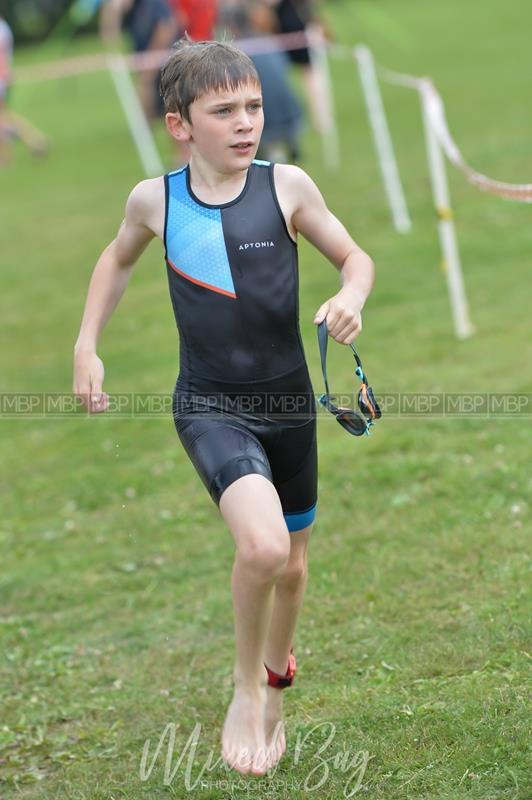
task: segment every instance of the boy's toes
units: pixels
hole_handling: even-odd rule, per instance
[[[271,754],[272,764],[274,767],[279,762],[283,755],[286,749],[286,741],[284,732],[281,728],[277,733],[272,742]]]
[[[249,774],[252,768],[253,760],[247,748],[243,748],[242,750],[232,752],[231,755],[230,766],[242,774]]]
[[[257,775],[264,775],[269,768],[270,760],[268,751],[263,749],[259,749],[255,755],[251,766],[251,770],[252,774]]]

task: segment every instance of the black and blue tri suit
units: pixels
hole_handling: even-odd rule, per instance
[[[259,473],[271,481],[277,490],[289,532],[299,531],[315,520],[317,497],[316,405],[299,329],[297,245],[290,235],[276,196],[273,163],[254,160],[248,169],[245,186],[237,198],[221,205],[208,205],[197,198],[191,189],[189,166],[165,175],[166,206],[164,240],[169,287],[180,339],[180,367],[173,395],[173,415],[178,436],[214,502],[218,505],[223,492],[234,480],[251,473]]]

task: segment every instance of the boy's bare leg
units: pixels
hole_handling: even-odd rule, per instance
[[[265,662],[269,668],[280,674],[285,674],[288,664],[290,648],[293,644],[298,618],[303,602],[307,581],[307,555],[308,543],[313,525],[291,534],[291,546],[289,562],[275,585],[273,610],[265,648]],[[286,742],[283,718],[283,690],[267,686],[267,699],[265,717],[265,728],[266,742],[271,754],[271,767],[276,765],[286,750]]]
[[[265,643],[272,613],[274,584],[287,565],[290,551],[290,537],[284,520],[278,495],[272,483],[262,475],[251,474],[238,479],[225,490],[220,501],[219,508],[235,539],[236,553],[232,576],[236,655],[234,671],[234,695],[226,716],[222,737],[222,754],[227,763],[241,773],[265,774],[271,763],[271,756],[265,740],[265,718],[267,675],[265,667]]]

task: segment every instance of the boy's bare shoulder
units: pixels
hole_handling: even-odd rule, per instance
[[[157,236],[163,238],[165,206],[165,195],[164,178],[160,176],[155,178],[143,180],[134,187],[128,197],[126,209],[126,217],[134,224],[143,225],[148,228]]]
[[[286,164],[275,164],[274,171],[277,192],[294,201],[302,201],[308,194],[308,192],[317,192],[317,187],[311,177],[302,169],[296,165]]]
[[[297,214],[304,208],[311,207],[322,207],[323,199],[318,188],[310,176],[302,169],[296,165],[284,164],[275,164],[274,171],[276,192],[291,234],[296,235],[294,226]]]
[[[281,163],[275,163],[274,169],[276,184],[286,186],[295,185],[297,186],[311,180],[305,171],[296,165]]]

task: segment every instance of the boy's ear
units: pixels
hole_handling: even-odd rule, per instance
[[[184,142],[189,141],[191,137],[191,127],[187,120],[183,119],[179,113],[175,112],[170,112],[165,114],[165,121],[166,127],[172,137],[179,141]]]

